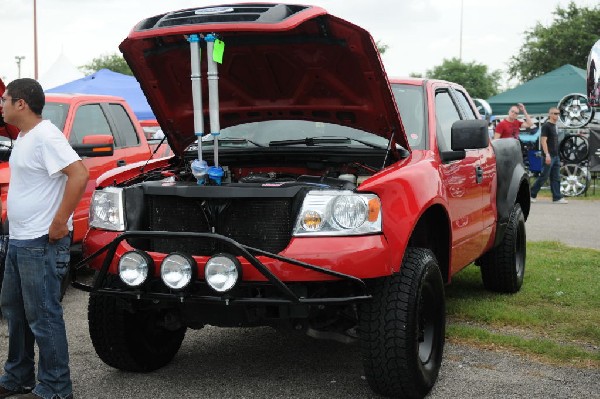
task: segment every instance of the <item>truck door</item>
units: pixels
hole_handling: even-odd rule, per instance
[[[440,170],[444,193],[447,199],[452,232],[451,267],[453,273],[474,260],[482,251],[481,232],[483,228],[482,213],[482,192],[481,179],[480,150],[467,150],[465,159],[440,164]],[[451,149],[451,127],[454,122],[463,119],[457,100],[449,88],[435,90],[436,136],[438,151],[447,151]]]
[[[496,222],[496,179],[497,181],[495,162],[495,155],[491,146],[489,144],[488,147],[480,150],[480,184],[482,191],[482,219],[483,223],[482,238],[482,245],[485,246],[490,238],[494,226]],[[460,106],[464,119],[478,119],[473,103],[468,100],[469,96],[461,90],[453,89],[452,91]]]

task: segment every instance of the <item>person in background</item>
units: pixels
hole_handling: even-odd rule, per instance
[[[527,129],[533,127],[533,122],[522,103],[518,103],[520,104],[511,106],[508,113],[508,117],[500,122],[496,127],[494,135],[494,139],[503,138],[512,138],[519,139],[519,132],[522,127]],[[517,119],[521,111],[525,117],[524,123]]]
[[[548,119],[542,127],[540,141],[544,156],[543,155],[544,162],[542,172],[531,187],[531,202],[536,202],[537,195],[545,182],[550,176],[550,186],[552,194],[553,203],[558,204],[565,204],[569,202],[564,199],[560,191],[560,162],[558,139],[558,135],[556,125],[560,113],[557,107],[552,107],[549,111]]]
[[[18,134],[18,129],[6,123],[5,123],[4,119],[2,115],[2,106],[0,103],[0,135],[11,139],[15,139]],[[0,81],[0,96],[4,95],[5,86],[1,78]]]
[[[14,144],[9,161],[11,176],[7,199],[7,211],[9,222],[9,243],[5,266],[5,274],[0,296],[1,311],[8,324],[9,341],[8,355],[0,381],[0,398],[15,396],[22,398],[72,398],[72,384],[70,376],[68,346],[62,306],[60,302],[62,277],[68,272],[72,231],[72,214],[84,191],[89,177],[87,169],[59,129],[41,116],[45,101],[43,89],[37,81],[27,78],[15,80],[8,84],[0,101],[5,122],[18,128],[20,132]],[[36,383],[34,342],[40,349]]]

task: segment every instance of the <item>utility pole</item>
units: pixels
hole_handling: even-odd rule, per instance
[[[26,57],[24,56],[15,56],[16,64],[17,62],[18,72],[18,78],[21,78],[21,61]]]
[[[459,60],[463,61],[462,60],[462,47],[463,27],[463,8],[464,0],[461,0],[461,7],[460,26],[460,35],[459,54]]]
[[[37,32],[37,7],[36,0],[33,1],[34,21],[34,76],[35,80],[38,80],[38,53]]]

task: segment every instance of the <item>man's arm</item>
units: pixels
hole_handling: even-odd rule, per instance
[[[503,122],[502,120],[501,122],[497,124],[494,130],[494,139],[498,139],[501,138],[502,134],[502,130]]]
[[[533,122],[531,118],[527,112],[525,108],[524,104],[520,103],[518,105],[525,117],[525,121],[523,122],[521,127],[528,128],[532,127],[533,126]]]
[[[545,155],[545,162],[546,164],[550,164],[551,162],[551,158],[548,149],[547,140],[549,139],[545,136],[542,136],[540,139],[540,143],[542,148]]]
[[[84,192],[89,176],[89,172],[81,160],[77,160],[61,170],[67,176],[67,180],[62,200],[58,210],[49,228],[49,241],[52,243],[62,238],[68,234],[68,230],[67,223],[69,218],[74,211]]]

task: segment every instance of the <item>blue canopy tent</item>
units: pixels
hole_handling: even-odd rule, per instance
[[[119,73],[106,69],[101,69],[93,74],[47,90],[45,91],[49,93],[72,93],[93,94],[110,95],[123,97],[132,109],[139,120],[156,119],[139,84],[135,77]]]

